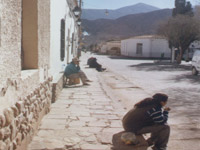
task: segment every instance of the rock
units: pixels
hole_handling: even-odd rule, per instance
[[[2,128],[4,136],[4,140],[9,138],[10,140],[11,132],[11,131],[9,127],[5,127],[3,130]]]
[[[135,150],[133,149],[147,150],[147,146],[148,147],[146,142],[143,136],[139,135],[138,134],[137,138],[139,142],[139,144],[137,145],[127,145],[121,140],[122,134],[127,133],[123,131],[124,132],[120,132],[113,135],[112,144],[113,142],[113,149],[116,150]]]
[[[1,140],[0,141],[0,150],[6,150],[7,148],[6,143]]]
[[[16,150],[17,148],[17,142],[14,140],[12,144],[13,145],[13,149],[10,150]]]
[[[11,135],[11,140],[12,140],[16,137],[17,131],[17,129],[14,122],[10,125]]]
[[[21,124],[20,129],[21,132],[25,132],[27,128],[25,124]]]
[[[14,118],[14,114],[11,108],[8,108],[4,110],[4,113],[6,121],[5,126],[6,126],[10,125]]]
[[[33,112],[31,112],[28,117],[28,121],[32,121],[33,117]]]
[[[3,131],[5,130],[1,129],[0,132],[0,140],[3,140],[4,138],[4,132]]]
[[[11,142],[9,138],[8,138],[5,140],[4,141],[6,145],[6,149],[3,150],[8,150],[9,147]]]
[[[22,133],[22,139],[23,141],[26,137],[26,133]]]
[[[22,134],[19,132],[16,137],[16,141],[17,145],[21,145],[22,139]]]
[[[0,128],[4,127],[6,123],[5,115],[4,114],[0,114]]]
[[[16,106],[12,106],[11,108],[14,114],[14,117],[17,117],[19,115],[19,111],[17,107]]]
[[[13,143],[10,143],[9,146],[8,150],[14,150],[13,145]]]
[[[19,115],[17,118],[19,122],[19,124],[20,124],[25,121],[25,119],[22,113],[20,114]]]
[[[121,140],[127,145],[135,144],[133,145],[135,145],[139,143],[138,139],[137,139],[135,134],[131,132],[126,132],[121,135]]]
[[[24,109],[24,102],[22,101],[18,101],[16,104],[17,109],[18,108],[20,114]]]

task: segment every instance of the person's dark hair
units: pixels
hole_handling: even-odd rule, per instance
[[[151,98],[146,98],[143,100],[135,104],[134,106],[140,108],[145,107],[151,105],[155,105],[160,106],[160,102],[166,102],[168,100],[168,96],[165,94],[161,93],[157,93]]]

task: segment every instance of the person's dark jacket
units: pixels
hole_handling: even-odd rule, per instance
[[[122,121],[125,131],[130,132],[135,132],[135,133],[139,130],[143,128],[143,127],[150,126],[157,124],[164,124],[167,122],[168,118],[168,112],[166,111],[162,111],[162,107],[161,106],[151,105],[149,106],[143,107],[141,108],[135,107],[128,112],[124,117]]]
[[[80,67],[75,65],[72,61],[71,63],[66,66],[68,67],[66,67],[64,72],[65,76],[70,76],[70,75],[78,73],[80,71]]]
[[[151,105],[146,107],[140,108],[135,107],[132,109],[124,116],[122,121],[124,129],[126,130],[124,131],[131,132],[135,132],[141,129],[146,126],[150,126],[154,124],[153,120],[150,117],[147,112],[149,110],[153,108],[154,107],[156,106],[153,105]]]
[[[97,71],[102,71],[102,67],[98,62],[97,64],[97,59],[95,57],[91,57],[90,59],[89,57],[87,64],[88,64],[90,68],[96,68]]]

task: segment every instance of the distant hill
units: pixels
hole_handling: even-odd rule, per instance
[[[105,14],[106,10],[104,9],[83,9],[82,14],[82,18],[85,19],[89,20],[104,19],[115,19],[131,14],[135,14],[149,12],[157,10],[159,10],[159,8],[149,5],[143,3],[139,3],[131,6],[124,7],[114,10],[108,10],[109,14],[107,15]]]
[[[168,19],[172,14],[172,10],[170,9],[163,9],[161,10],[153,11],[153,12],[137,14],[129,15],[119,18],[115,20],[106,19],[90,20],[83,20],[82,23],[82,28],[91,35],[84,40],[89,44],[112,39],[121,39],[130,37],[134,36],[143,35],[155,34],[159,25],[159,23]]]

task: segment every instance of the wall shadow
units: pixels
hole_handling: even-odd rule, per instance
[[[138,70],[149,71],[187,71],[191,70],[191,66],[189,65],[180,65],[171,63],[161,62],[159,63],[141,63],[136,65],[132,65],[128,66],[134,68]]]

